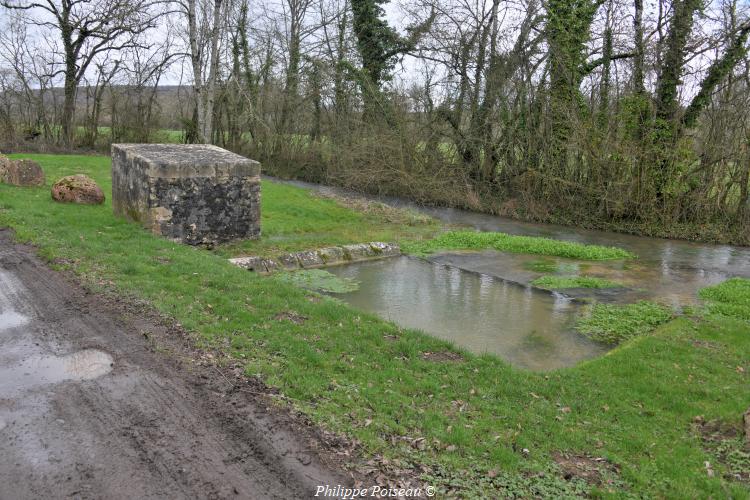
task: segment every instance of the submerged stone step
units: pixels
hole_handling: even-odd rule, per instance
[[[375,259],[393,257],[401,255],[400,247],[394,243],[373,242],[367,243],[328,247],[314,250],[286,253],[273,258],[264,258],[256,256],[241,257],[229,259],[231,263],[254,272],[266,274],[281,270],[293,270],[317,268]]]

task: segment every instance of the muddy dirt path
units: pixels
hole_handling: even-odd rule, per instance
[[[297,418],[270,405],[267,398],[249,389],[243,389],[216,368],[193,362],[185,340],[175,340],[169,326],[155,319],[143,318],[135,307],[92,296],[40,262],[30,248],[13,243],[11,232],[0,229],[0,499],[53,498],[170,498],[310,498],[319,484],[346,484],[351,482],[328,455],[315,430]]]

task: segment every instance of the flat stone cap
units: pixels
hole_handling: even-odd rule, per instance
[[[146,175],[152,177],[167,178],[215,176],[223,175],[249,177],[260,176],[260,163],[213,145],[199,144],[112,144],[113,157],[117,152],[124,153],[126,159],[140,163],[144,167]]]

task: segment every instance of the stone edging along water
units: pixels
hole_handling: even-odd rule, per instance
[[[313,250],[282,254],[275,258],[264,258],[257,256],[242,257],[229,259],[230,262],[242,268],[262,274],[268,274],[282,270],[291,271],[295,270],[317,268],[367,260],[393,257],[401,255],[400,247],[396,244],[379,242],[371,242],[371,243],[343,245]]]

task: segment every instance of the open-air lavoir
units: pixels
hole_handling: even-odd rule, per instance
[[[319,498],[562,499],[750,499],[750,3],[740,0],[514,0],[393,2],[388,0],[44,0],[0,0],[0,499],[315,499]]]

